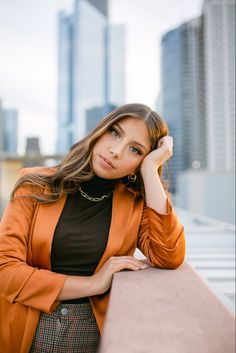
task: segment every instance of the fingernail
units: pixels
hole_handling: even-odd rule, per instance
[[[145,269],[149,267],[148,265],[142,265],[142,269]]]

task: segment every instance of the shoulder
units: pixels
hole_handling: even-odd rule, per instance
[[[29,167],[25,168],[22,168],[19,172],[16,178],[16,183],[13,190],[12,195],[12,196],[33,195],[39,192],[39,194],[44,193],[45,185],[44,185],[39,182],[39,183],[35,180],[34,176],[51,175],[56,172],[57,168],[58,167]]]
[[[50,175],[54,173],[57,169],[57,167],[44,167],[38,166],[40,167],[31,167],[23,168],[19,171],[17,179],[19,179],[21,177],[31,174],[37,174]]]

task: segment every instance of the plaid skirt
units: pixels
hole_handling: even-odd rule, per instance
[[[90,303],[68,304],[61,304],[50,314],[41,313],[40,319],[36,331],[31,348],[30,353],[94,353],[98,351],[98,349],[100,338],[100,334]]]

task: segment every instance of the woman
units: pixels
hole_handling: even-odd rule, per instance
[[[73,146],[62,162],[58,166],[50,168],[40,167],[23,169],[13,191],[11,200],[3,215],[0,231],[0,310],[1,314],[0,353],[70,352],[96,352],[105,316],[113,274],[124,269],[135,270],[143,270],[148,266],[132,256],[137,246],[147,257],[151,265],[162,268],[176,268],[183,262],[185,253],[185,242],[183,229],[170,203],[164,184],[161,179],[163,164],[171,157],[173,142],[165,122],[147,106],[140,104],[129,104],[117,108],[103,119],[92,133]]]

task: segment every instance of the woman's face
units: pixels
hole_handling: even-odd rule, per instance
[[[102,178],[113,179],[123,177],[138,170],[144,157],[150,152],[150,138],[146,124],[142,120],[130,117],[128,117],[117,122],[106,132],[98,139],[94,146],[92,154],[92,164],[95,174]]]

